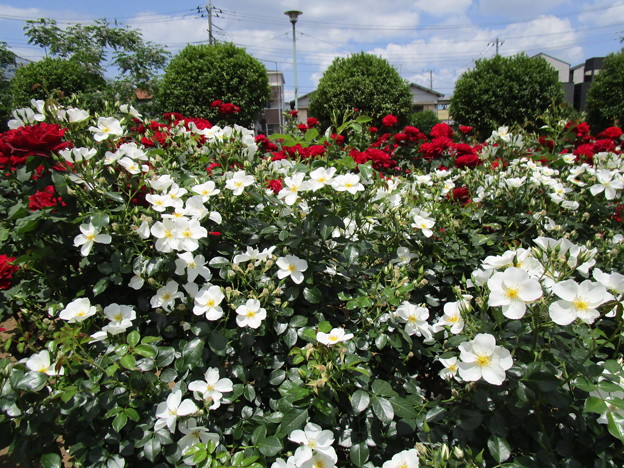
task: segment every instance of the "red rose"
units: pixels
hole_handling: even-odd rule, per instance
[[[35,125],[29,126],[23,126],[11,131],[5,133],[4,141],[12,151],[13,156],[22,157],[33,155],[38,155],[46,157],[52,153],[71,146],[71,142],[62,142],[66,129],[57,124],[50,124],[42,122]]]
[[[211,108],[215,108],[219,107],[222,103],[222,101],[220,100],[214,100],[211,104]]]
[[[281,180],[279,179],[271,179],[273,180],[269,180],[267,184],[267,188],[271,189],[276,195],[283,189],[283,184]]]
[[[610,139],[619,139],[623,133],[621,129],[618,127],[609,127],[599,134],[598,135],[599,138]]]
[[[435,138],[440,137],[452,138],[454,132],[448,124],[442,123],[434,125],[430,133],[431,137]]]
[[[372,133],[376,133],[378,132],[378,128],[373,126],[369,127],[369,132]]]
[[[289,115],[293,117],[297,117],[298,116],[298,112],[297,110],[293,110],[289,112]]]
[[[308,126],[305,124],[302,123],[298,125],[298,129],[302,132],[304,133],[308,130]]]
[[[54,197],[54,185],[48,185],[41,191],[39,191],[29,197],[29,207],[30,211],[35,211],[48,207],[59,205],[66,206],[61,197]]]
[[[470,202],[470,193],[467,187],[458,187],[453,189],[447,196],[448,199],[462,203],[464,205]]]
[[[455,160],[455,166],[458,168],[473,168],[481,164],[482,162],[476,154],[467,154],[459,156]]]
[[[318,119],[311,117],[307,119],[307,126],[311,128],[319,124]]]
[[[398,120],[394,115],[388,114],[382,120],[382,125],[386,127],[391,127],[397,124]]]
[[[462,134],[466,135],[470,134],[473,130],[473,127],[469,126],[459,126],[459,129]]]
[[[0,289],[8,289],[11,285],[11,281],[13,274],[19,270],[19,266],[11,264],[17,259],[14,257],[9,257],[3,254],[0,257]]]

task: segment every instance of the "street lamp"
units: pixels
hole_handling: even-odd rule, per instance
[[[298,110],[298,97],[297,74],[296,46],[296,38],[295,25],[297,21],[299,15],[304,14],[300,11],[294,10],[291,10],[284,12],[289,18],[292,24],[293,34],[293,54],[294,76],[294,85],[295,99],[294,97],[295,110]]]

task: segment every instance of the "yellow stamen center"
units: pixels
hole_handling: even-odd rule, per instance
[[[492,357],[488,356],[481,355],[476,358],[476,364],[480,367],[486,367],[490,364],[491,360],[491,358]]]

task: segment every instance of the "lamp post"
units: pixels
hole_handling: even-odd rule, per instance
[[[289,18],[292,24],[293,34],[293,59],[294,81],[294,90],[295,96],[294,98],[295,110],[298,110],[298,97],[297,74],[296,46],[296,38],[295,25],[297,21],[299,15],[304,14],[300,11],[294,10],[291,10],[284,12]]]

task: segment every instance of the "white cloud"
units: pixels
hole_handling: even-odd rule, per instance
[[[498,15],[518,20],[529,19],[545,13],[551,12],[558,7],[562,5],[574,6],[575,2],[568,0],[507,0],[503,1],[497,0],[479,0],[479,9],[481,14],[489,16]]]
[[[582,9],[586,12],[579,15],[579,21],[587,26],[602,27],[616,25],[621,26],[624,15],[624,5],[620,2],[615,3],[611,0],[599,0],[591,4],[584,4]]]

